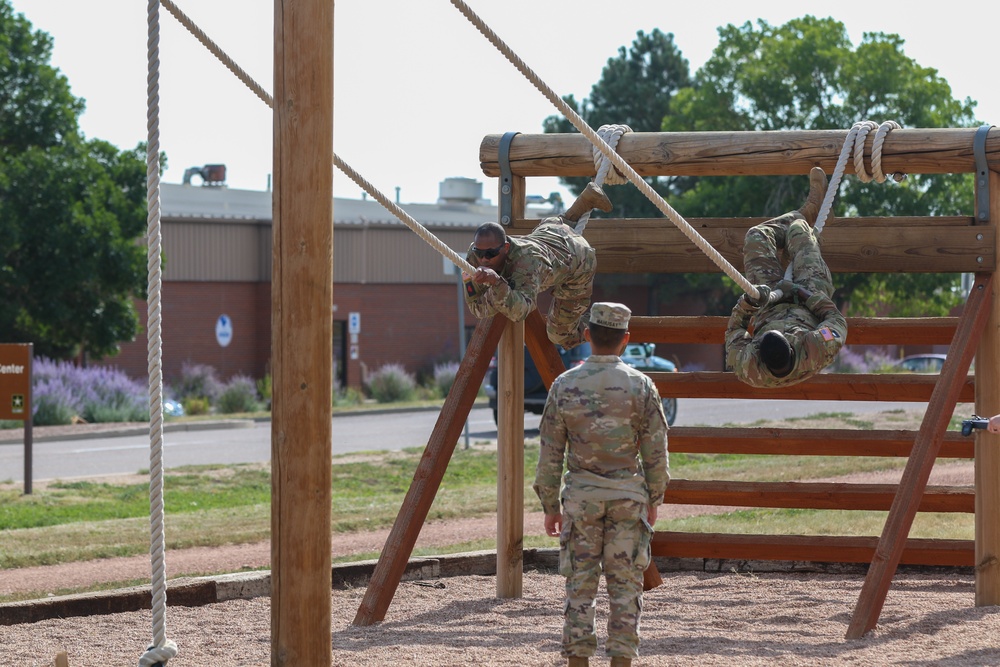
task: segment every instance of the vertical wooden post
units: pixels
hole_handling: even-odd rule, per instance
[[[497,598],[519,598],[522,594],[523,539],[524,427],[524,322],[508,322],[500,342],[498,358],[498,397],[497,556]]]
[[[333,215],[332,196],[333,116],[333,2],[326,0],[275,0],[274,33],[274,159],[272,313],[272,484],[271,665],[330,665],[332,661],[331,629],[331,468]]]
[[[975,448],[975,606],[1000,605],[1000,436],[977,430]],[[1000,385],[996,373],[1000,359],[1000,273],[993,273],[993,294],[988,306],[990,313],[976,356],[976,414],[989,417],[1000,412]],[[990,192],[990,222],[995,228],[1000,220],[1000,175],[990,170],[986,186]]]

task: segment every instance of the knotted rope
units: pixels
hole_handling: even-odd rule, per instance
[[[882,148],[885,139],[893,129],[901,129],[901,125],[891,120],[878,124],[870,120],[864,120],[854,124],[848,133],[844,143],[814,225],[817,234],[821,233],[839,187],[849,157],[853,152],[856,177],[863,182],[874,180],[880,184],[888,178],[882,171]],[[867,136],[872,129],[877,129],[872,148],[872,174],[867,173],[864,162],[864,149]],[[890,175],[897,183],[905,179],[905,174],[897,172]]]
[[[839,188],[848,158],[853,154],[856,176],[863,182],[875,181],[882,184],[887,178],[882,169],[882,149],[885,139],[893,129],[901,129],[901,125],[891,120],[878,124],[870,120],[863,120],[854,124],[847,134],[813,227],[817,236],[822,232]],[[872,154],[872,174],[867,172],[864,162],[864,151],[867,135],[873,130],[877,130],[873,143]],[[791,281],[793,273],[793,264],[790,262],[785,271],[784,279]],[[896,172],[890,175],[897,183],[905,179],[905,174]],[[775,300],[781,296],[780,290],[771,300]]]
[[[333,162],[339,169],[428,244],[466,273],[475,273],[475,268],[456,252],[450,248],[365,179],[356,171],[334,153]],[[188,17],[170,0],[162,0],[163,6],[214,55],[253,92],[272,109],[274,99],[223,51]]]
[[[593,156],[597,173],[593,181],[599,187],[606,183],[610,185],[619,185],[629,182],[620,172],[611,169],[612,164],[596,146],[593,146]],[[614,150],[617,150],[617,144],[622,135],[632,131],[628,125],[618,124],[601,125],[597,132],[598,136]],[[582,234],[591,215],[591,211],[587,211],[579,219],[575,229],[577,233]]]
[[[148,277],[147,324],[147,351],[149,384],[150,490],[150,538],[152,617],[152,644],[140,658],[139,666],[164,665],[177,654],[177,645],[166,638],[166,581],[164,555],[162,440],[163,436],[161,327],[161,250],[159,184],[158,74],[159,0],[147,0],[147,255]]]

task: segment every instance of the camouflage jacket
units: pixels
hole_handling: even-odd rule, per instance
[[[503,280],[494,286],[466,283],[473,286],[465,292],[466,300],[471,312],[480,319],[499,313],[514,321],[524,321],[536,305],[538,294],[556,285],[565,282],[569,276],[574,259],[579,253],[589,251],[589,246],[583,238],[575,235],[560,217],[546,219],[527,235],[519,237],[508,237],[510,247],[506,261],[499,274]],[[481,264],[471,249],[475,245],[471,243],[466,259],[475,268]]]
[[[828,296],[817,291],[803,304],[791,302],[781,302],[756,310],[741,297],[733,309],[726,333],[726,362],[740,380],[754,387],[769,387],[786,386],[800,382],[814,375],[830,364],[846,341],[847,329],[846,320]],[[760,360],[758,351],[760,335],[769,330],[779,331],[785,336],[794,351],[795,365],[787,376],[780,378],[774,377]]]
[[[546,514],[560,513],[560,485],[565,462],[568,477],[576,473],[588,473],[612,480],[624,480],[636,476],[641,476],[646,496],[658,505],[662,500],[669,478],[667,443],[667,427],[660,398],[655,386],[648,376],[626,365],[619,357],[611,355],[592,355],[584,363],[565,372],[556,378],[549,392],[540,427],[541,442],[534,487]]]

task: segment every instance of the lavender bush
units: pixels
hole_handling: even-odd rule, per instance
[[[33,366],[33,423],[41,426],[46,425],[69,424],[77,416],[89,422],[134,421],[148,420],[148,390],[146,386],[129,378],[119,370],[102,367],[79,368],[66,361],[54,361],[44,358],[35,358]]]
[[[867,349],[862,353],[858,353],[846,346],[844,346],[827,370],[828,372],[841,373],[877,373],[894,372],[895,359],[883,348]]]
[[[434,368],[434,383],[442,397],[446,397],[454,383],[459,367],[459,363],[453,361],[436,364]]]
[[[219,396],[218,403],[218,412],[226,414],[253,412],[259,409],[259,404],[257,398],[257,389],[255,381],[250,377],[242,375],[232,377]]]
[[[382,366],[370,375],[367,381],[368,390],[378,403],[386,403],[398,401],[412,400],[416,393],[416,382],[413,376],[406,372],[403,366],[399,364],[387,364]]]
[[[181,400],[191,397],[207,399],[214,404],[224,389],[223,383],[219,380],[217,372],[214,367],[202,364],[193,364],[186,362],[182,365],[180,377],[172,386],[173,393]]]

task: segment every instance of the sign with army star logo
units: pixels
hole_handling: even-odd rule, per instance
[[[32,344],[0,344],[0,419],[15,420],[25,420],[31,415],[31,368]]]

